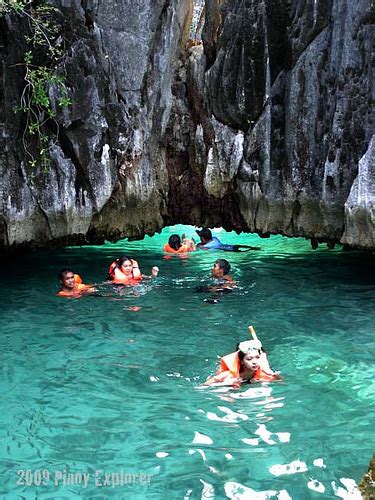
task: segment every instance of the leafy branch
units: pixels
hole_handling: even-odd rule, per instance
[[[21,17],[27,21],[29,30],[24,38],[28,48],[24,54],[22,65],[25,69],[25,85],[22,92],[19,105],[14,108],[15,112],[24,112],[26,123],[23,134],[23,146],[29,158],[29,164],[34,167],[40,162],[44,171],[48,170],[49,162],[49,137],[47,133],[47,125],[50,120],[54,120],[58,136],[58,125],[55,119],[56,115],[48,91],[53,88],[58,96],[57,105],[64,109],[71,104],[65,79],[60,73],[64,54],[63,45],[63,38],[60,33],[59,25],[54,21],[59,11],[45,2],[34,6],[33,0],[0,0],[0,16],[15,14]],[[37,159],[32,146],[35,142],[39,153],[39,158]],[[47,62],[43,64],[38,64],[39,59]]]

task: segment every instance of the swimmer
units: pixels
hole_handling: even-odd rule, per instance
[[[236,286],[235,281],[229,273],[231,269],[230,263],[225,259],[217,259],[214,263],[211,269],[211,274],[214,279],[214,285],[199,286],[195,288],[195,292],[211,292],[211,297],[204,299],[205,302],[212,303],[218,303],[218,294],[222,293],[231,292]]]
[[[201,242],[196,247],[203,250],[220,250],[236,252],[240,252],[252,250],[260,250],[260,247],[255,247],[247,245],[235,245],[223,244],[217,237],[213,237],[210,229],[206,228],[202,228],[202,230],[197,230],[196,232],[200,238]],[[243,248],[244,250],[240,250]]]
[[[159,272],[159,268],[157,266],[153,266],[151,270],[151,276],[147,276],[142,274],[139,268],[137,261],[126,256],[122,256],[111,263],[108,273],[108,278],[113,284],[132,285],[136,285],[140,283],[144,277],[149,279],[157,277]]]
[[[219,385],[232,386],[236,388],[240,387],[243,383],[266,382],[280,380],[284,380],[278,373],[273,371],[270,367],[267,356],[259,340],[253,340],[243,341],[237,344],[236,351],[221,358],[220,364],[220,368],[215,375],[207,380],[203,385]]]
[[[90,294],[96,292],[97,290],[96,288],[90,285],[86,285],[82,283],[81,277],[68,268],[63,268],[58,275],[61,287],[57,295],[58,296],[63,297],[78,298],[85,294]]]
[[[216,280],[217,284],[216,286],[212,287],[212,289],[216,289],[217,291],[221,290],[225,288],[229,289],[233,289],[235,283],[233,279],[229,274],[231,267],[230,263],[225,259],[217,259],[214,263],[211,269],[211,273],[212,277]]]
[[[185,235],[182,235],[182,242],[179,234],[174,234],[169,237],[168,243],[163,246],[163,251],[167,253],[186,253],[197,250],[196,249],[194,240],[187,239]]]

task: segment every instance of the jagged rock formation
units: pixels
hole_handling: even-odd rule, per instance
[[[291,0],[287,2],[280,0],[207,0],[202,45],[185,48],[194,4],[189,0],[54,1],[63,19],[62,31],[69,48],[60,69],[66,76],[73,106],[62,111],[58,108],[56,90],[51,86],[50,97],[56,108],[58,127],[49,125],[51,164],[46,174],[29,166],[21,144],[23,117],[12,113],[22,90],[22,67],[18,66],[24,48],[21,20],[16,16],[3,18],[0,46],[4,73],[1,105],[4,116],[1,160],[3,211],[0,228],[3,247],[32,244],[95,242],[123,237],[138,237],[178,222],[232,228],[266,235],[272,233],[308,237],[314,241],[342,242],[364,248],[374,248],[374,165],[372,51],[375,19],[369,0]]]
[[[361,492],[363,500],[373,500],[375,497],[375,455],[373,455],[369,465],[368,472],[364,476],[360,484],[359,483],[359,488]]]

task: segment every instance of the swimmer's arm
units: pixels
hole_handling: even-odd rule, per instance
[[[230,281],[226,281],[223,283],[217,285],[213,285],[209,287],[209,289],[210,291],[215,293],[216,292],[224,291],[225,290],[230,291],[238,287],[233,279]]]
[[[196,245],[196,248],[198,248],[202,250],[208,251],[209,249],[210,248],[206,248],[203,243],[200,243]]]
[[[213,376],[201,385],[206,386],[212,386],[216,387],[227,386],[232,386],[236,388],[241,386],[242,380],[241,378],[237,377],[233,377],[227,376],[223,379],[219,376]]]
[[[142,277],[148,279],[156,278],[157,277],[159,272],[159,268],[157,266],[153,266],[151,270],[151,275],[143,275],[142,273]]]
[[[182,243],[186,245],[188,247],[189,251],[195,251],[196,249],[195,241],[194,238],[189,239],[188,237],[187,239],[184,233],[182,236]]]

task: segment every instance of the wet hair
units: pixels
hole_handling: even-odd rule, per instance
[[[231,268],[230,263],[225,259],[218,259],[214,262],[219,266],[219,268],[223,270],[224,274],[225,275],[229,273]]]
[[[238,356],[240,367],[239,371],[241,372],[244,368],[244,359],[247,353],[245,353],[239,350],[239,344],[241,343],[238,343],[236,347],[236,349],[238,352]]]
[[[243,352],[239,350],[239,344],[241,343],[238,343],[236,347],[236,349],[238,352],[238,357],[240,364],[240,372],[243,368],[243,361],[246,354],[246,353]]]
[[[71,273],[75,274],[74,273],[70,268],[62,268],[58,274],[58,279],[62,282],[66,274]]]
[[[174,234],[170,236],[168,242],[171,248],[175,249],[173,250],[177,250],[180,248],[181,244],[181,240],[179,235],[178,234]]]
[[[117,259],[116,260],[117,267],[121,267],[124,263],[124,262],[129,261],[131,262],[131,258],[128,257],[124,255],[122,256]]]
[[[124,255],[115,260],[115,266],[113,266],[113,268],[111,264],[110,269],[108,276],[107,275],[107,280],[113,280],[114,278],[114,272],[115,268],[120,268],[123,264],[124,262],[129,261],[131,262],[131,258],[128,257]]]
[[[196,232],[200,238],[202,238],[206,240],[206,241],[210,241],[212,238],[212,233],[210,229],[206,228],[202,228],[202,230],[197,230]]]

